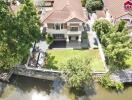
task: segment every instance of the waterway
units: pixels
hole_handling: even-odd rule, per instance
[[[87,94],[83,95],[81,94],[83,93],[77,93],[80,94],[79,96],[75,95],[75,93],[69,91],[69,89],[63,86],[60,81],[57,81],[57,80],[53,82],[54,81],[41,80],[30,78],[28,78],[20,76],[13,76],[11,79],[10,83],[8,83],[0,82],[0,100],[132,100],[132,84],[123,91],[124,92],[118,93],[115,91],[109,91],[101,87],[100,85],[96,84],[93,85],[92,88],[87,89]]]

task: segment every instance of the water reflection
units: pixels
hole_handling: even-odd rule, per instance
[[[62,85],[61,81],[57,80],[53,82],[51,81],[41,80],[30,78],[28,78],[20,76],[13,76],[10,83],[9,84],[1,82],[0,83],[0,100],[132,100],[132,87],[129,87],[125,89],[126,90],[122,92],[124,93],[118,93],[114,91],[109,91],[96,84],[94,86],[94,84],[89,87],[85,87],[85,95],[84,95],[83,91],[76,91],[76,92],[72,90],[72,91],[67,88],[66,87]]]
[[[9,84],[8,84],[1,82],[0,83],[0,87],[2,87],[0,91],[1,96],[0,94],[0,100],[62,100],[63,97],[63,100],[75,100],[74,97],[75,99],[74,95],[70,94],[69,90],[66,88],[62,87],[61,81],[60,80],[56,80],[53,82],[54,81],[41,80],[19,76],[13,76]]]
[[[44,89],[46,93],[49,94],[51,89],[52,89],[52,86],[53,82],[52,81],[42,80],[37,79],[33,78],[31,78],[20,76],[16,76],[14,75],[11,79],[11,80],[10,84],[15,85],[13,86],[17,88],[17,90],[19,90],[25,93],[28,92],[29,92],[33,89],[37,90],[39,92],[43,91]]]

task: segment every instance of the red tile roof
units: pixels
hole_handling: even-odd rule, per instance
[[[85,22],[87,18],[85,17],[83,11],[82,7],[81,2],[80,0],[54,0],[53,10],[49,12],[45,15],[44,22],[46,23],[61,22],[66,22],[74,18],[76,18],[84,22]]]
[[[130,13],[128,14],[132,14],[132,11],[130,10],[126,11],[124,7],[124,3],[129,0],[103,0],[104,4],[104,8],[109,10],[110,14],[114,17],[112,18],[117,18],[124,15]]]
[[[104,10],[96,10],[97,19],[98,18],[105,18],[105,14]]]

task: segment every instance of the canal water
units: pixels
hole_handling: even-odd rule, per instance
[[[51,82],[53,81],[41,80],[30,78],[28,78],[20,76],[13,76],[9,84],[2,82],[0,82],[0,100],[132,100],[132,85],[126,88],[122,93],[118,93],[114,91],[109,91],[103,88],[99,85],[95,84],[92,86],[92,88],[87,89],[87,94],[83,95],[81,94],[83,93],[78,93],[79,96],[75,95],[75,93],[69,91],[69,89],[64,87],[61,83],[62,82],[55,80],[57,81]]]

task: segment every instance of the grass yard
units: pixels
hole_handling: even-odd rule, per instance
[[[99,51],[97,50],[80,50],[66,49],[52,49],[54,50],[49,50],[47,51],[50,55],[55,57],[55,61],[57,62],[56,65],[58,68],[62,66],[63,64],[67,62],[68,59],[70,59],[74,57],[78,57],[83,58],[87,56],[88,58],[92,58],[92,63],[91,61],[92,69],[92,70],[99,71],[104,71],[104,67],[101,59],[99,55]]]

